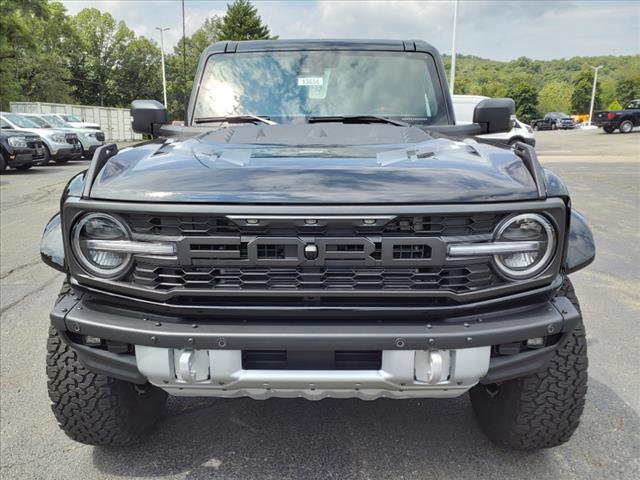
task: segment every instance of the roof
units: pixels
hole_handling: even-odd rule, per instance
[[[432,45],[420,40],[394,40],[372,39],[284,39],[282,40],[223,41],[215,43],[206,49],[205,53],[228,53],[258,51],[293,50],[368,50],[391,51],[416,51],[439,54]]]

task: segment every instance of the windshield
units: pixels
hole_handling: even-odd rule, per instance
[[[40,117],[33,116],[29,116],[28,119],[30,120],[41,128],[52,128],[51,124],[50,124],[42,118]]]
[[[80,123],[83,121],[77,117],[73,115],[60,115],[65,121],[70,122],[76,122]]]
[[[4,118],[15,125],[19,128],[40,128],[39,124],[38,124],[27,118],[16,114],[4,114]]]
[[[73,127],[63,120],[57,116],[55,115],[47,115],[43,117],[48,123],[55,127],[68,128],[73,128]]]
[[[243,115],[256,115],[281,121],[326,116],[357,116],[376,115],[429,124],[448,123],[446,109],[433,58],[423,53],[403,52],[327,51],[293,51],[289,52],[256,52],[211,56],[205,67],[195,106],[194,118],[219,117]]]

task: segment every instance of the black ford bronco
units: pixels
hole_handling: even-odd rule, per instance
[[[93,445],[126,445],[143,437],[160,417],[167,395],[265,398],[274,397],[396,399],[456,397],[468,392],[480,426],[495,443],[519,449],[551,448],[568,440],[579,423],[587,386],[586,341],[579,305],[568,275],[590,264],[595,254],[593,238],[585,219],[572,208],[568,191],[558,176],[541,166],[532,147],[523,143],[504,149],[476,142],[472,136],[511,130],[515,107],[511,99],[485,99],[475,108],[473,124],[457,126],[440,56],[432,46],[420,41],[347,41],[223,42],[212,45],[201,56],[184,126],[168,126],[166,109],[156,101],[132,102],[132,128],[155,139],[119,151],[115,145],[99,147],[88,169],[70,180],[61,199],[61,210],[46,227],[41,246],[43,260],[68,276],[51,314],[47,362],[48,390],[60,427],[74,440]]]

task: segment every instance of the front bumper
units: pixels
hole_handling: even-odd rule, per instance
[[[593,125],[599,127],[603,127],[601,128],[608,127],[619,128],[620,122],[620,120],[615,120],[611,121],[593,121]]]
[[[80,143],[72,144],[64,143],[66,144],[56,144],[55,150],[51,149],[50,151],[52,160],[61,159],[75,159],[79,158],[82,154],[82,148]]]
[[[230,321],[206,319],[191,320],[130,310],[100,302],[83,293],[71,291],[58,302],[51,314],[51,320],[62,336],[76,351],[87,368],[135,383],[151,382],[176,395],[249,396],[256,398],[296,396],[323,398],[329,396],[370,398],[387,397],[402,398],[417,397],[458,396],[479,381],[492,383],[526,375],[545,368],[555,349],[555,343],[541,348],[508,355],[490,356],[491,347],[540,337],[558,340],[563,333],[570,332],[581,318],[567,297],[556,297],[551,300],[472,315],[468,314],[441,318],[432,322],[426,317],[421,321],[394,319],[371,321],[337,321],[332,315],[323,320],[310,320],[302,316],[296,320],[269,321],[259,320]],[[381,351],[383,360],[381,370],[348,371],[318,370],[242,370],[240,359],[244,350],[315,351]],[[439,382],[426,384],[419,379],[424,358],[438,351],[450,368]],[[81,344],[84,335],[134,346],[135,353],[118,353]],[[179,374],[180,358],[185,357],[186,372],[192,363],[210,365],[191,379]]]
[[[81,139],[81,143],[84,156],[92,156],[99,147],[106,143],[102,141],[92,140]]]
[[[9,153],[7,165],[9,167],[20,167],[28,165],[32,165],[37,162],[42,158],[34,158],[32,150],[28,148],[15,148]]]

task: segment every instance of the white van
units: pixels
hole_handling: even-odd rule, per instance
[[[536,142],[532,128],[516,119],[514,127],[511,131],[502,133],[479,135],[478,138],[484,139],[498,143],[506,144],[510,146],[519,141],[534,146]],[[454,110],[457,124],[471,124],[473,121],[473,113],[474,109],[479,102],[490,97],[471,95],[453,95],[452,97]]]

